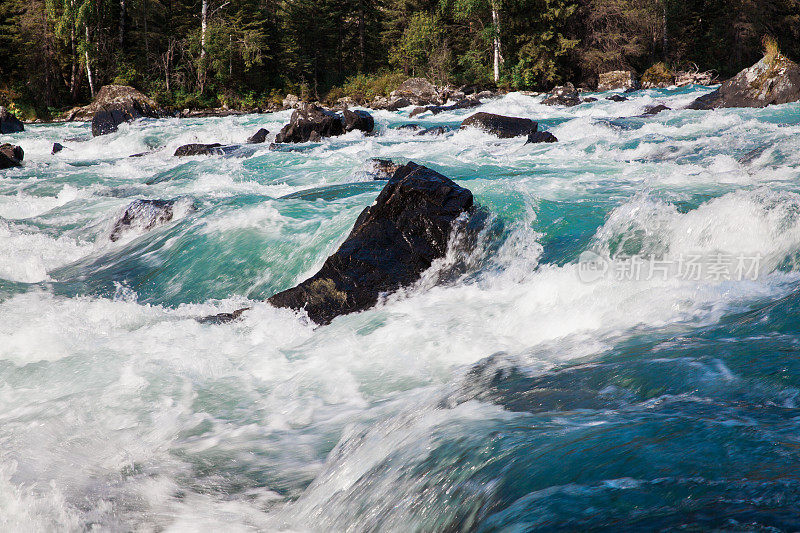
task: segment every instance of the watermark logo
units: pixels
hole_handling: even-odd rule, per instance
[[[681,254],[675,257],[667,257],[652,255],[646,256],[636,255],[615,257],[611,259],[593,251],[585,251],[580,256],[577,269],[579,280],[587,284],[603,280],[630,281],[643,281],[677,279],[685,281],[706,281],[710,282],[756,280],[760,274],[763,257],[759,254],[727,254],[723,253],[707,254]]]

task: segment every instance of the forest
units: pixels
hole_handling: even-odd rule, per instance
[[[601,71],[629,68],[641,73],[651,68],[714,70],[723,79],[760,58],[762,38],[771,35],[789,58],[800,57],[800,0],[0,0],[0,102],[26,118],[50,118],[73,106],[89,101],[100,86],[111,83],[131,85],[154,97],[161,105],[184,109],[213,107],[254,108],[278,101],[288,92],[320,101],[355,93],[372,96],[390,91],[406,76],[424,76],[439,84],[474,85],[512,89],[545,90],[564,81],[591,87]]]

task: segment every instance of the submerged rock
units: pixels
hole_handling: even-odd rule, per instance
[[[445,134],[449,130],[444,126],[435,126],[437,127],[426,128],[416,132],[415,135],[418,136],[432,135],[436,136]]]
[[[662,112],[670,110],[672,109],[662,104],[657,104],[659,105],[647,106],[641,116],[645,117],[649,116],[653,116]]]
[[[252,144],[259,144],[264,143],[269,132],[266,128],[260,128],[256,133],[247,139],[247,143]]]
[[[595,97],[586,97],[588,98],[583,98],[581,101],[581,103],[591,103],[596,102],[599,100]]]
[[[221,149],[222,145],[219,143],[207,144],[193,143],[191,144],[183,145],[176,149],[174,156],[180,157],[187,156],[210,155],[221,155],[225,152]]]
[[[430,112],[434,115],[444,112],[462,109],[466,109],[480,106],[482,102],[477,98],[471,97],[469,98],[464,98],[453,104],[449,105],[432,105],[415,108],[409,115],[410,119],[425,112]]]
[[[57,142],[53,144],[51,151],[51,155],[58,153],[64,149],[63,145]]]
[[[538,126],[537,122],[527,118],[511,117],[482,112],[478,112],[464,120],[461,125],[461,129],[469,127],[475,127],[484,131],[502,138],[507,138],[528,135],[537,131]]]
[[[473,200],[471,192],[431,169],[409,162],[398,169],[374,202],[361,213],[348,237],[337,251],[327,259],[319,272],[297,286],[272,296],[268,301],[274,306],[306,311],[309,317],[316,323],[327,324],[339,315],[365,310],[376,304],[380,295],[414,283],[433,261],[445,254],[454,222],[464,213],[472,210]]]
[[[528,135],[528,138],[525,144],[546,143],[554,143],[559,141],[552,133],[544,131],[540,131],[538,132],[534,132]]]
[[[214,325],[227,323],[235,320],[241,317],[244,312],[250,309],[249,306],[248,308],[244,308],[228,313],[222,313],[201,318],[198,318],[197,321],[203,324],[214,324]]]
[[[13,114],[6,108],[0,105],[0,134],[10,134],[24,131],[24,124]]]
[[[170,221],[173,217],[176,200],[162,200],[140,199],[133,202],[127,206],[123,215],[115,224],[110,235],[110,241],[117,241],[123,233],[134,227],[143,231],[149,230],[156,226]]]
[[[800,66],[779,53],[772,55],[767,55],[754,65],[741,71],[733,78],[723,83],[721,87],[712,93],[702,96],[689,105],[689,109],[704,109],[742,107],[762,108],[771,105],[790,103],[800,100]]]
[[[636,76],[636,73],[632,71],[610,71],[599,74],[597,91],[602,91],[600,92],[618,89],[637,89],[639,86],[639,82]]]
[[[567,83],[566,85],[557,87],[542,101],[542,105],[561,105],[569,107],[579,105],[581,101],[579,94],[572,83]]]
[[[418,124],[408,123],[410,124],[404,124],[395,128],[398,130],[418,131],[425,128]]]
[[[0,169],[4,169],[22,166],[22,162],[24,158],[24,152],[21,147],[9,144],[0,145]]]
[[[359,130],[365,133],[371,133],[374,129],[374,118],[368,112],[361,110],[352,111],[347,109],[345,109],[342,114],[344,123],[344,129],[346,133],[355,130]]]
[[[621,95],[615,94],[605,98],[607,100],[615,102],[623,102],[628,100],[628,98]]]

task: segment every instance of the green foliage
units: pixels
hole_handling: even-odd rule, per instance
[[[342,86],[335,87],[331,89],[326,97],[326,101],[332,104],[342,97],[349,97],[358,102],[368,102],[378,96],[387,96],[401,84],[408,77],[402,73],[394,71],[387,72],[371,75],[363,74],[359,74],[349,77]]]
[[[444,29],[441,21],[438,16],[423,12],[413,15],[399,42],[391,50],[389,56],[389,62],[411,76],[428,76],[440,83],[445,82],[449,73],[450,54],[444,39]]]
[[[663,86],[668,86],[674,82],[675,75],[669,67],[663,62],[658,62],[646,70],[643,74],[641,78],[642,83],[646,86],[654,87]]]

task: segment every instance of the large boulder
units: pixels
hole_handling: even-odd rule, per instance
[[[371,114],[365,111],[361,110],[352,111],[348,109],[344,109],[342,115],[343,115],[344,129],[346,133],[355,130],[359,130],[365,133],[371,133],[374,129],[374,120]]]
[[[479,112],[472,115],[463,121],[461,125],[461,129],[472,127],[477,128],[501,138],[508,138],[528,135],[537,131],[538,127],[538,123],[530,119],[524,118],[503,116],[484,112]]]
[[[157,118],[164,115],[163,111],[156,102],[132,87],[119,85],[106,85],[101,88],[90,105],[70,110],[66,120],[92,120],[92,132],[94,136],[115,132],[120,124],[140,118]]]
[[[561,105],[569,107],[581,104],[582,102],[579,93],[572,83],[567,83],[566,85],[557,87],[542,101],[542,104],[551,106],[556,105]]]
[[[158,225],[168,222],[173,219],[176,200],[140,199],[134,201],[127,206],[123,215],[115,224],[110,235],[110,241],[118,241],[124,233],[132,229],[137,229],[140,231],[147,231]]]
[[[4,107],[0,106],[0,134],[10,134],[24,131],[24,124],[13,114]]]
[[[635,72],[631,71],[619,70],[601,73],[598,78],[598,91],[605,91],[621,89],[625,90],[630,89],[636,89],[640,86]]]
[[[733,78],[723,83],[721,87],[712,93],[702,96],[693,102],[688,108],[692,109],[704,109],[742,107],[762,108],[771,105],[790,103],[800,100],[800,66],[779,53],[766,56],[754,65],[741,71]]]
[[[435,259],[445,255],[455,220],[473,208],[473,197],[471,192],[431,169],[409,162],[397,170],[373,203],[360,214],[350,234],[337,251],[326,260],[319,272],[297,286],[272,296],[269,301],[272,305],[306,311],[311,320],[320,324],[327,324],[339,315],[365,310],[376,304],[381,295],[413,284]]]
[[[24,152],[21,147],[12,145],[7,143],[0,145],[0,169],[4,169],[22,166],[22,161],[24,157]]]
[[[316,105],[307,103],[302,103],[292,114],[289,123],[285,125],[277,135],[275,141],[277,143],[295,143],[306,142],[324,137],[336,136],[344,133],[344,122],[339,115]]]
[[[403,82],[396,90],[391,93],[390,98],[405,98],[412,104],[418,106],[432,104],[443,104],[442,98],[434,85],[424,78],[410,78]]]
[[[260,144],[265,142],[268,134],[270,134],[268,130],[264,128],[260,128],[257,132],[247,139],[247,144]]]

